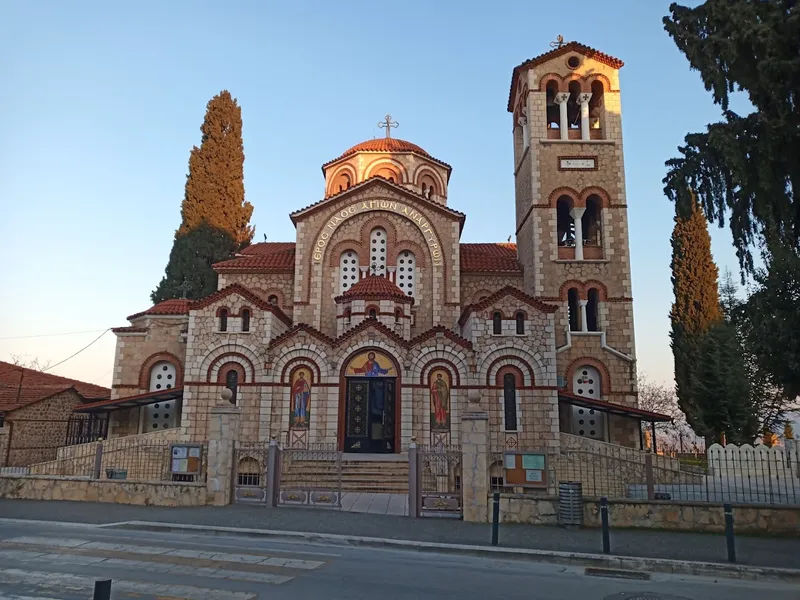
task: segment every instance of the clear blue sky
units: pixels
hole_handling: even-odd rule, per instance
[[[190,147],[197,143],[207,100],[222,89],[229,89],[243,107],[246,195],[255,206],[256,240],[295,240],[288,212],[319,200],[324,190],[320,165],[354,144],[381,134],[375,125],[388,111],[401,124],[395,135],[418,144],[454,167],[448,203],[468,215],[462,241],[505,241],[514,231],[511,119],[505,108],[513,66],[546,50],[559,33],[625,60],[621,83],[637,343],[639,367],[655,380],[671,381],[672,359],[667,336],[671,289],[669,267],[673,208],[662,194],[663,166],[685,134],[719,118],[718,110],[660,25],[669,1],[606,0],[601,6],[591,1],[476,3],[472,9],[454,0],[384,4],[364,1],[324,2],[170,2],[5,2],[0,10],[0,80],[2,87],[0,118],[0,234],[6,259],[0,267],[0,361],[15,355],[57,363],[91,341],[98,333],[15,339],[9,337],[99,330],[127,324],[124,316],[149,307],[149,294],[162,276],[177,225]],[[92,347],[53,372],[110,385],[115,338],[110,332]],[[719,265],[737,269],[728,231],[712,228],[713,250]]]

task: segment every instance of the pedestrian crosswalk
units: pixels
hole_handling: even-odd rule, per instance
[[[289,552],[239,551],[224,552],[218,548],[202,549],[162,545],[123,543],[76,538],[21,536],[0,540],[0,600],[64,600],[91,597],[95,579],[112,579],[113,598],[134,598],[210,600],[256,600],[265,587],[287,584],[299,576],[321,568],[327,561],[312,559]]]

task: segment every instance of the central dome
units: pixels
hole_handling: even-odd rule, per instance
[[[431,157],[426,151],[417,145],[407,141],[395,138],[387,137],[364,141],[358,144],[345,151],[337,160],[359,152],[413,152],[427,157]]]

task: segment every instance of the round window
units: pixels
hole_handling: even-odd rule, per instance
[[[580,60],[576,55],[575,57],[574,55],[569,57],[567,61],[567,65],[572,69],[573,69],[577,68],[580,64]]]

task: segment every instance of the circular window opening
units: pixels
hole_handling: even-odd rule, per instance
[[[576,56],[570,56],[567,61],[567,65],[571,68],[573,69],[577,68],[580,64],[580,59]]]

